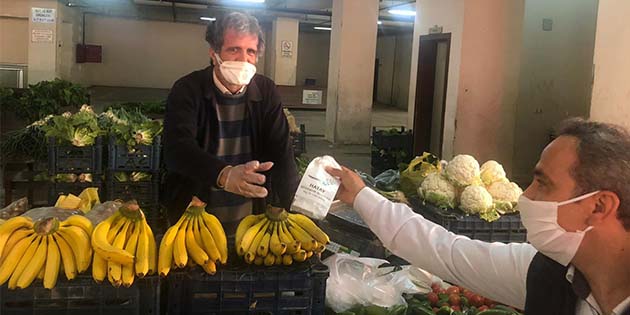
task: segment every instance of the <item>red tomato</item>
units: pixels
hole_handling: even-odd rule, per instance
[[[453,306],[459,306],[461,301],[459,294],[454,294],[454,293],[449,295],[449,303]]]
[[[435,307],[432,308],[433,312],[433,313],[437,313],[439,310],[439,308]]]
[[[447,289],[446,288],[446,293],[450,295],[453,294],[459,294],[460,292],[460,288],[456,286],[452,286]]]
[[[487,298],[484,298],[484,304],[490,306],[496,304],[496,302],[494,302],[494,301]]]
[[[451,309],[454,311],[461,311],[461,310],[460,306],[456,305],[452,305],[454,306],[451,306]]]
[[[479,312],[484,311],[489,309],[488,306],[484,305],[482,307],[481,305],[478,309]]]
[[[436,282],[437,283],[433,283],[431,286],[432,291],[435,292],[440,291],[438,290],[442,289],[440,284]]]
[[[436,306],[436,305],[439,300],[438,294],[434,292],[431,292],[427,294],[427,298],[430,303],[432,306]]]
[[[473,306],[480,307],[483,305],[484,305],[484,298],[478,295],[474,295],[469,301]]]
[[[435,293],[440,294],[446,294],[446,290],[444,289],[440,289]]]
[[[463,293],[464,297],[469,300],[470,303],[472,299],[475,295],[474,293],[470,291],[467,291]]]

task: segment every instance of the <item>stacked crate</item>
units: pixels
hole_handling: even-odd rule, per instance
[[[399,163],[407,163],[412,159],[413,143],[413,135],[411,130],[405,130],[405,127],[399,127],[399,131],[394,129],[384,130],[380,130],[373,126],[372,134],[371,155],[371,172],[372,176],[376,176],[386,170],[391,169],[398,169]]]

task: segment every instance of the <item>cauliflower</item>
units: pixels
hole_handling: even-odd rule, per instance
[[[467,155],[457,155],[445,166],[445,174],[448,179],[456,185],[460,187],[481,183],[480,176],[480,169],[479,164],[474,157]]]
[[[492,195],[494,202],[495,207],[498,212],[502,214],[508,213],[516,210],[515,206],[517,205],[518,199],[523,192],[521,188],[515,183],[507,181],[497,181],[492,184],[487,188],[488,192]]]
[[[465,212],[469,214],[482,214],[493,211],[493,199],[490,193],[482,186],[473,185],[465,188],[462,193],[460,197],[460,208]]]
[[[456,187],[439,173],[430,173],[422,182],[421,186],[418,189],[418,194],[422,199],[442,208],[455,208],[457,199],[458,192]]]
[[[489,186],[495,182],[500,181],[507,181],[506,174],[502,165],[497,162],[493,160],[489,160],[482,165],[480,171],[480,175],[481,179],[486,187]]]

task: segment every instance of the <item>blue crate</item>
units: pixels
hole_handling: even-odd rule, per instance
[[[161,139],[159,136],[155,138],[152,145],[137,145],[130,149],[127,145],[117,144],[114,136],[110,136],[108,146],[108,163],[106,167],[108,171],[113,171],[117,172],[122,171],[128,171],[155,172],[160,170],[161,146]]]
[[[55,138],[49,138],[48,151],[48,172],[50,176],[62,173],[74,173],[76,174],[83,173],[102,174],[103,170],[102,164],[103,156],[103,152],[102,137],[97,137],[94,145],[90,146],[80,147],[69,145],[62,145],[58,144]]]

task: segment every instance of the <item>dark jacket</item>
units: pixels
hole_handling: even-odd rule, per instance
[[[576,310],[578,298],[585,299],[590,295],[590,288],[584,276],[576,268],[572,284],[566,278],[568,268],[560,264],[548,257],[540,253],[537,253],[530,264],[528,271],[526,283],[526,289],[527,293],[524,311],[525,315],[574,315]],[[623,315],[630,315],[630,309],[623,311]]]
[[[194,195],[208,203],[210,187],[215,186],[220,172],[227,164],[216,157],[218,142],[218,121],[216,110],[215,93],[219,93],[213,81],[212,66],[190,73],[177,81],[172,88],[168,97],[164,125],[164,157],[167,173],[162,202],[168,209],[170,218],[179,217]],[[265,185],[269,191],[266,202],[278,204],[288,209],[292,201],[298,182],[298,177],[289,135],[288,123],[282,109],[280,97],[273,81],[266,77],[256,74],[246,89],[247,107],[251,127],[252,158],[261,162],[270,161],[275,163],[270,171],[265,173],[267,180]],[[257,200],[253,203],[259,208],[264,206],[265,201]]]

